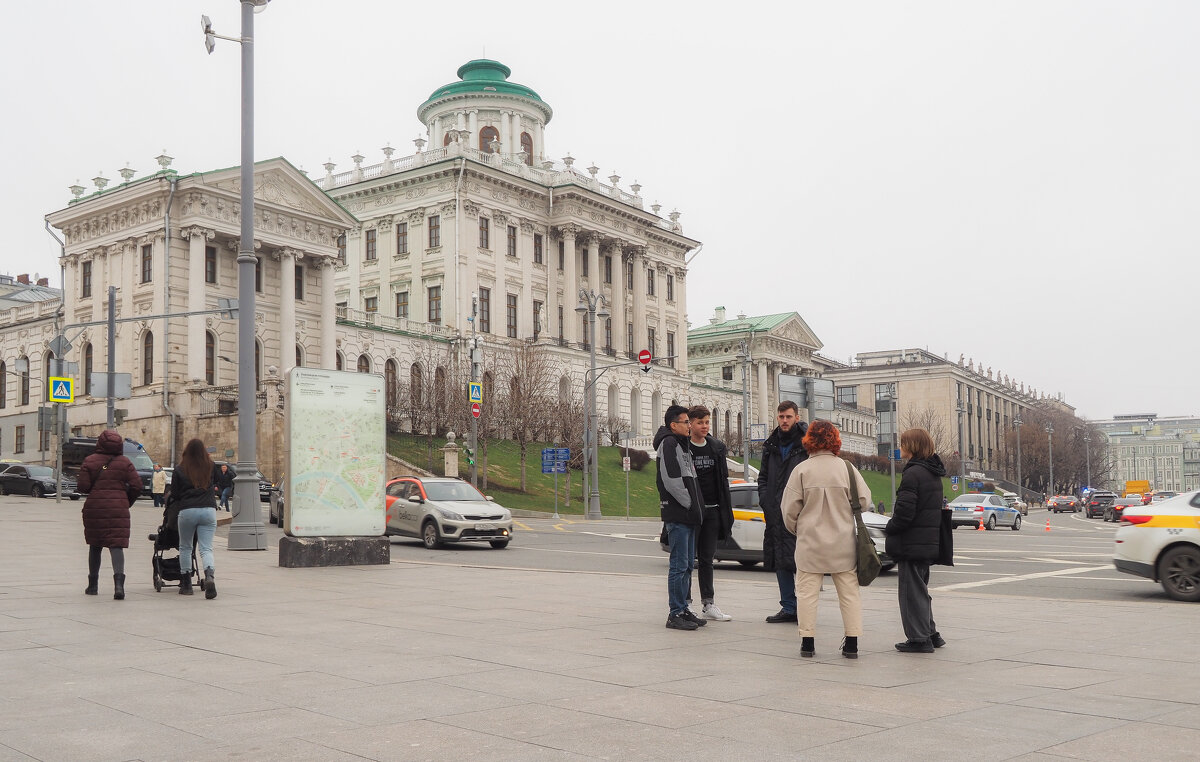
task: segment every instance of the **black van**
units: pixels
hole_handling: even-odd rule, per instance
[[[141,444],[129,438],[124,438],[123,454],[132,461],[142,481],[142,497],[150,498],[151,493],[154,462]],[[63,445],[63,472],[76,478],[80,467],[87,456],[95,452],[97,438],[75,437],[67,440]]]

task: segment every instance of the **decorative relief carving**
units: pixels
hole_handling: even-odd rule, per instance
[[[492,216],[493,220],[498,230],[506,226],[508,221],[508,215],[500,211],[493,211]]]
[[[391,230],[393,221],[392,217],[389,216],[380,218],[376,221],[377,229],[382,232],[386,232]]]
[[[606,216],[602,213],[593,211],[588,213],[589,218],[593,221],[602,224],[606,224],[607,222]]]
[[[490,196],[495,200],[503,202],[508,202],[509,198],[509,194],[505,191],[496,189],[491,191]]]
[[[406,198],[410,200],[414,199],[423,198],[427,193],[426,187],[421,186],[413,187],[406,190]]]
[[[528,198],[523,197],[518,200],[518,206],[522,209],[529,211],[537,211],[539,207],[534,201]]]
[[[392,205],[396,199],[391,195],[383,195],[375,200],[374,204],[378,208]]]
[[[537,226],[531,221],[523,218],[519,220],[520,229],[523,233],[530,234],[537,232]]]
[[[469,218],[474,218],[478,216],[480,212],[480,207],[476,204],[468,200],[464,200],[462,203],[462,209],[464,214]]]
[[[425,209],[421,208],[408,212],[407,217],[408,223],[413,226],[420,226],[425,216]]]

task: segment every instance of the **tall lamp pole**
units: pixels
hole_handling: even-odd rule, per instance
[[[1023,493],[1021,451],[1021,426],[1023,422],[1019,415],[1014,420],[1014,424],[1016,428],[1017,440],[1016,454],[1017,458],[1017,476],[1018,498],[1024,500]]]
[[[589,519],[602,519],[598,486],[598,438],[596,434],[598,420],[596,386],[596,323],[597,317],[604,319],[609,317],[605,296],[586,289],[579,289],[580,302],[576,308],[576,313],[588,315],[590,359],[590,379],[586,385],[588,397],[588,412],[585,417],[585,452],[590,455],[590,490],[585,516]]]
[[[967,485],[965,475],[965,464],[966,454],[964,448],[963,416],[966,411],[963,405],[961,398],[958,398],[956,410],[958,415],[959,431],[960,481],[964,495],[967,491]]]
[[[1048,436],[1049,472],[1048,497],[1054,493],[1053,462],[1053,444],[1052,437],[1054,430],[1052,424],[1047,424],[1045,430]]]
[[[201,17],[208,51],[213,52],[214,38],[231,39],[241,44],[241,96],[240,239],[237,261],[239,298],[238,326],[238,457],[234,487],[236,511],[230,526],[228,545],[229,550],[267,550],[265,528],[261,518],[257,473],[257,370],[255,362],[255,263],[253,239],[254,229],[254,177],[253,124],[254,100],[253,36],[254,14],[264,8],[270,0],[239,0],[241,5],[241,38],[230,38],[214,34],[208,17]]]
[[[1085,431],[1084,435],[1086,466],[1086,477],[1088,490],[1091,491],[1091,480],[1090,457],[1090,432]]]
[[[895,470],[896,466],[897,428],[897,402],[898,384],[894,381],[890,388],[891,414],[891,446],[888,454],[889,458],[891,481],[891,505],[895,507],[896,495],[896,475]]]
[[[749,340],[741,340],[739,347],[739,351],[736,357],[742,366],[742,390],[743,412],[741,431],[743,463],[743,477],[748,483],[749,479],[749,388],[748,381],[749,375],[748,366],[751,360]]]

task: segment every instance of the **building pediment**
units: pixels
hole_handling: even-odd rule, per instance
[[[280,207],[304,214],[339,221],[348,227],[357,224],[358,220],[285,159],[276,158],[255,163],[254,176],[254,197],[258,203]],[[240,167],[232,167],[195,176],[198,185],[224,191],[234,196],[240,196],[241,190]]]
[[[798,314],[794,315],[769,332],[770,336],[798,343],[814,351],[821,350],[823,344],[803,319]]]

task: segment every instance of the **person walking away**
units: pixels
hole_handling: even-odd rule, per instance
[[[913,428],[902,433],[900,439],[901,457],[907,460],[898,489],[892,517],[885,528],[887,553],[898,562],[898,597],[901,620],[906,640],[895,644],[896,650],[907,653],[930,653],[946,644],[935,624],[928,587],[930,563],[943,563],[953,566],[952,531],[942,531],[943,517],[949,522],[944,500],[942,479],[947,471],[934,449],[933,440],[925,429]]]
[[[95,451],[83,460],[77,478],[77,491],[87,496],[82,511],[85,539],[89,547],[88,567],[88,584],[84,594],[97,595],[99,571],[103,548],[109,549],[114,578],[114,600],[124,600],[124,549],[129,546],[130,528],[130,505],[141,494],[142,482],[132,461],[123,454],[124,443],[120,435],[114,430],[104,430],[97,439]]]
[[[858,655],[858,639],[862,634],[862,615],[856,567],[855,521],[851,501],[851,478],[855,481],[860,510],[869,511],[872,504],[870,491],[859,472],[838,456],[841,448],[840,432],[829,420],[816,420],[809,426],[802,442],[809,457],[793,470],[785,488],[783,498],[783,520],[787,529],[795,535],[796,590],[798,623],[802,658],[815,655],[815,632],[818,599],[823,576],[828,573],[832,577],[839,601],[844,633],[841,655],[854,660]]]
[[[220,505],[226,512],[230,511],[229,502],[229,497],[233,488],[233,480],[235,475],[232,469],[226,464],[221,464],[215,480],[214,491],[220,495]]]
[[[657,472],[656,479],[660,500],[660,514],[666,528],[669,548],[668,594],[669,612],[666,628],[693,631],[705,625],[706,621],[696,616],[687,606],[690,589],[691,574],[696,552],[696,532],[703,518],[703,503],[688,445],[690,425],[687,408],[677,405],[670,405],[666,412],[663,425],[653,439],[657,454]]]
[[[732,616],[724,613],[715,603],[713,562],[718,541],[728,539],[731,535],[733,522],[732,501],[729,487],[727,449],[723,442],[711,435],[711,412],[704,405],[697,405],[687,410],[690,423],[688,446],[696,472],[703,505],[703,518],[697,534],[697,573],[702,603],[701,618],[715,621],[732,621]]]
[[[793,469],[808,457],[802,442],[807,429],[806,424],[799,420],[798,408],[794,402],[786,399],[777,406],[777,427],[764,443],[761,465],[757,481],[760,507],[764,514],[765,523],[763,545],[764,569],[775,572],[780,595],[781,609],[775,614],[767,616],[765,621],[771,623],[797,622],[794,553],[795,537],[784,527],[781,509],[782,494]]]
[[[192,438],[185,447],[179,463],[175,468],[171,486],[171,500],[178,506],[179,552],[181,579],[179,595],[192,595],[191,570],[193,539],[198,546],[204,575],[202,586],[206,599],[216,598],[215,569],[212,545],[216,527],[216,501],[214,487],[221,473],[215,468],[203,442]]]
[[[161,465],[156,463],[154,467],[151,490],[154,507],[162,507],[165,501],[163,499],[166,486],[166,474]]]

